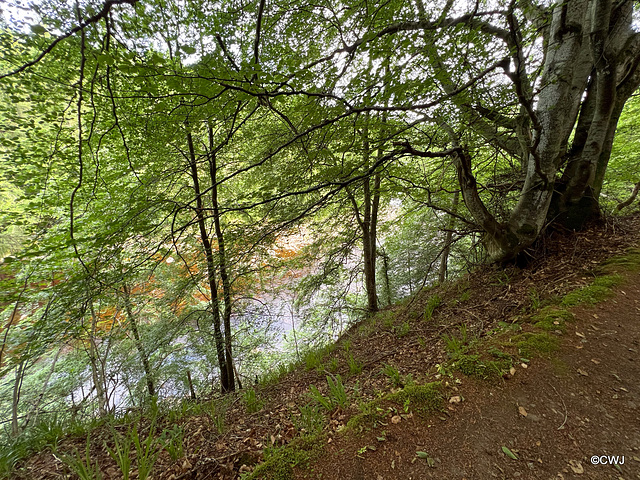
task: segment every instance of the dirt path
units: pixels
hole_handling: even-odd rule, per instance
[[[380,429],[367,433],[357,441],[352,438],[337,439],[326,447],[326,455],[304,474],[305,478],[386,480],[427,478],[481,480],[491,479],[640,479],[640,361],[640,274],[633,274],[617,289],[614,297],[592,308],[575,308],[576,321],[568,324],[560,349],[551,360],[534,359],[526,369],[519,366],[514,376],[498,385],[465,379],[460,387],[461,403],[448,405],[448,415],[427,422],[415,417],[384,427],[386,441],[379,441]],[[591,458],[617,454],[619,467],[593,463]],[[427,460],[417,457],[416,451],[427,452],[436,464],[430,468]],[[519,458],[509,458],[503,451],[503,445]],[[368,445],[374,446],[376,450],[361,451]]]

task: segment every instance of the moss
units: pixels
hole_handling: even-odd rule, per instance
[[[566,309],[562,309],[555,307],[545,307],[537,314],[532,317],[532,320],[537,328],[547,331],[554,331],[558,330],[564,333],[566,330],[566,322],[572,321],[574,319],[574,315]]]
[[[389,400],[403,406],[408,404],[413,411],[422,416],[435,412],[440,411],[444,408],[444,401],[443,388],[441,382],[430,382],[432,383],[408,385],[401,390],[388,396]]]
[[[512,338],[513,343],[515,343],[521,356],[528,359],[541,355],[547,355],[557,350],[559,343],[558,339],[546,333],[523,333]]]
[[[594,305],[608,298],[612,293],[610,288],[597,285],[591,285],[586,287],[573,291],[564,296],[561,303],[564,306],[570,307],[585,304],[590,305]]]
[[[294,467],[305,467],[313,457],[317,455],[320,450],[320,445],[324,444],[322,436],[317,435],[312,436],[298,437],[286,446],[265,450],[265,460],[255,468],[255,469],[245,480],[255,480],[259,479],[270,480],[289,480],[294,478]]]
[[[485,360],[481,359],[480,355],[460,355],[452,365],[454,369],[468,376],[487,380],[500,378],[506,372],[511,368],[511,359],[489,360]]]
[[[601,270],[605,272],[610,272],[625,271],[636,272],[640,271],[640,249],[634,248],[628,250],[626,255],[621,256],[617,256],[606,261],[603,265]]]
[[[491,347],[488,351],[489,354],[498,359],[507,360],[511,361],[512,358],[510,354],[503,351],[495,347]]]
[[[360,432],[365,429],[375,428],[379,422],[383,421],[386,415],[385,411],[381,406],[381,400],[377,399],[367,403],[360,405],[360,412],[349,419],[346,425],[346,431]]]
[[[597,277],[594,281],[592,285],[595,286],[599,286],[608,288],[612,288],[622,283],[624,279],[621,275],[617,274],[611,274],[613,275],[608,275]]]

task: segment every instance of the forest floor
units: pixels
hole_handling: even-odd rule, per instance
[[[156,435],[164,431],[165,443],[179,429],[180,455],[172,460],[170,448],[161,450],[150,478],[156,480],[256,478],[275,479],[481,479],[640,479],[640,265],[640,218],[636,216],[603,223],[577,234],[553,234],[539,244],[527,268],[485,267],[453,282],[427,290],[354,326],[335,345],[307,357],[295,369],[234,395],[182,403],[171,410],[161,408],[154,424]],[[75,435],[19,464],[14,479],[73,479],[61,457],[75,450],[84,456],[87,435]],[[99,465],[103,479],[123,478],[104,445],[112,445],[113,430],[104,426],[91,432],[90,458]],[[343,392],[342,406],[315,407],[309,386],[315,385],[326,401],[338,403]],[[124,432],[136,421],[141,435],[149,431],[149,419],[120,422],[116,430]],[[602,464],[607,456],[618,456],[617,465]],[[329,391],[326,377],[343,387]]]

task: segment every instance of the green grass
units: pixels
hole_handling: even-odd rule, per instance
[[[363,363],[359,360],[354,358],[352,354],[349,354],[347,361],[349,372],[352,375],[356,375],[361,373],[363,369]]]
[[[243,399],[248,413],[250,414],[255,413],[261,410],[264,405],[264,401],[258,398],[256,391],[252,388],[248,388],[243,391]]]
[[[431,320],[436,309],[441,305],[442,301],[441,297],[436,294],[431,296],[427,302],[424,314],[424,320],[429,321]]]

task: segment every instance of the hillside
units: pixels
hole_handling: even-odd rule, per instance
[[[270,375],[252,388],[226,397],[159,406],[157,411],[133,412],[113,426],[97,425],[90,435],[90,463],[97,463],[104,479],[123,478],[105,445],[114,450],[113,436],[122,439],[136,426],[140,438],[161,439],[163,445],[149,479],[160,480],[220,478],[302,478],[349,479],[442,478],[448,479],[527,478],[640,478],[640,400],[638,354],[640,347],[640,219],[634,217],[595,226],[584,232],[568,235],[554,234],[538,247],[535,257],[525,269],[488,267],[448,284],[428,290],[353,327],[336,345],[308,355],[301,364]],[[87,437],[83,430],[57,441],[22,464],[13,479],[67,478],[69,457],[75,449],[76,464],[84,462]],[[618,466],[591,465],[591,455],[624,455]],[[145,456],[131,447],[133,479]]]

